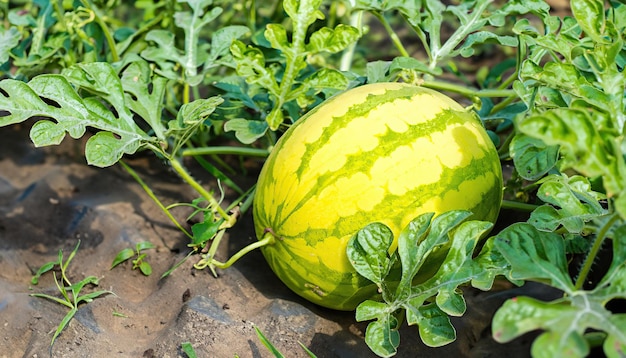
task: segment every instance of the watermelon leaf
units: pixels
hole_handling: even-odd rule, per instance
[[[493,319],[493,337],[499,342],[507,342],[525,333],[539,329],[546,331],[533,342],[531,354],[538,357],[546,357],[563,354],[574,357],[585,357],[590,350],[586,332],[590,329],[602,331],[606,334],[604,349],[608,356],[623,356],[626,350],[626,314],[615,314],[604,306],[613,299],[626,299],[626,226],[622,225],[617,229],[613,238],[613,259],[608,271],[593,290],[585,290],[576,288],[569,277],[564,250],[563,238],[553,233],[541,232],[535,229],[531,225],[520,223],[507,228],[495,240],[495,245],[511,265],[511,275],[522,279],[543,282],[560,289],[564,292],[563,297],[550,302],[545,302],[534,298],[521,296],[510,299],[497,311]],[[612,225],[610,218],[605,224]]]
[[[555,167],[558,159],[559,147],[555,145],[551,146],[546,145],[543,141],[521,134],[514,137],[510,144],[509,150],[515,166],[520,176],[527,180],[538,180]]]
[[[221,28],[213,33],[210,46],[202,41],[201,32],[223,12],[222,7],[212,6],[213,1],[207,0],[189,0],[180,2],[187,2],[191,11],[177,11],[174,16],[174,24],[184,31],[184,50],[176,47],[177,40],[175,34],[167,30],[157,29],[149,31],[146,35],[146,40],[152,44],[141,52],[141,56],[149,61],[157,63],[159,67],[158,71],[163,77],[174,80],[181,80],[192,87],[200,84],[210,70],[221,65],[231,66],[228,49],[233,41],[249,32],[248,28],[240,25],[226,26]],[[181,73],[177,73],[177,68],[181,68]]]
[[[384,278],[388,275],[393,263],[393,261],[388,253],[393,241],[393,234],[389,228],[385,225],[380,223],[373,223],[366,226],[363,230],[359,230],[348,245],[352,248],[347,250],[348,256],[354,267],[358,273],[378,285],[381,290],[384,283]]]
[[[382,356],[394,355],[399,339],[397,314],[405,311],[407,324],[418,326],[422,341],[428,346],[440,346],[455,341],[456,334],[448,316],[461,316],[465,310],[465,302],[459,286],[475,282],[478,288],[490,288],[496,275],[506,273],[509,267],[501,256],[492,251],[494,245],[485,245],[479,256],[473,259],[474,251],[478,242],[491,227],[492,223],[479,221],[467,221],[471,213],[464,211],[450,211],[433,218],[433,213],[422,214],[409,223],[402,231],[398,239],[398,250],[389,256],[388,251],[393,239],[390,229],[381,223],[370,224],[358,232],[350,241],[347,250],[351,263],[360,274],[374,282],[381,288],[384,302],[366,301],[358,306],[356,312],[357,321],[373,320],[366,331],[366,342],[374,352]],[[414,278],[421,270],[423,264],[441,256],[439,267],[436,273],[426,280],[414,282]],[[402,275],[399,281],[392,268],[400,260]],[[394,293],[387,292],[387,287],[397,287]]]
[[[547,203],[533,211],[530,216],[529,223],[533,224],[537,229],[545,231],[554,231],[561,226],[566,229],[569,233],[582,234],[585,228],[585,224],[597,217],[605,214],[609,211],[602,207],[598,200],[606,199],[603,194],[595,192],[591,189],[591,184],[587,178],[580,176],[551,175],[542,180],[537,195],[541,200]]]
[[[84,135],[88,126],[103,131],[87,140],[85,154],[89,164],[102,167],[110,166],[118,161],[123,154],[132,154],[142,146],[156,141],[153,137],[149,136],[134,122],[133,114],[127,106],[123,87],[119,78],[109,63],[87,63],[68,68],[62,75],[43,75],[33,78],[28,84],[12,80],[2,81],[1,87],[4,93],[0,94],[0,106],[9,114],[0,118],[0,126],[21,122],[36,116],[45,117],[53,120],[43,119],[35,123],[31,129],[31,138],[36,146],[43,146],[59,144],[68,132],[74,139]],[[97,95],[81,98],[74,86]],[[112,106],[113,110],[106,107],[104,101]]]
[[[284,24],[274,23],[267,24],[263,34],[266,45],[280,52],[281,62],[280,76],[276,75],[277,71],[275,62],[266,67],[265,55],[260,49],[237,40],[233,41],[230,48],[238,75],[246,79],[247,83],[259,85],[267,92],[272,103],[265,117],[270,130],[275,131],[281,126],[287,117],[285,112],[289,101],[297,100],[299,107],[303,109],[316,102],[316,97],[324,88],[334,91],[346,89],[349,82],[343,73],[331,69],[311,70],[306,61],[307,57],[321,52],[335,53],[343,50],[358,39],[362,35],[358,29],[350,25],[340,24],[333,28],[323,27],[309,34],[308,28],[318,20],[325,17],[320,8],[322,0],[307,0],[301,1],[289,0],[283,2],[283,7],[291,22],[292,33],[290,37]],[[292,122],[298,119],[290,113]]]

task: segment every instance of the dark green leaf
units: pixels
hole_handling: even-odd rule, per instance
[[[366,300],[357,306],[355,317],[358,322],[376,319],[381,316],[381,312],[385,312],[389,306],[386,303],[378,302],[370,300]]]
[[[350,240],[347,247],[347,254],[352,265],[358,273],[376,284],[380,287],[382,284],[391,267],[389,255],[389,250],[393,242],[393,234],[389,228],[385,225],[380,223],[372,223],[357,232]]]
[[[239,141],[245,144],[249,144],[264,136],[268,128],[268,123],[263,121],[249,120],[241,118],[236,118],[230,120],[224,124],[224,130],[228,132],[229,131],[235,131],[235,135]]]
[[[200,245],[204,246],[208,241],[212,240],[217,233],[219,228],[222,223],[221,221],[214,221],[212,217],[208,215],[205,215],[205,221],[192,225],[192,229],[193,237],[191,245]]]
[[[432,303],[419,307],[420,315],[416,322],[419,328],[420,337],[425,345],[432,347],[439,347],[453,342],[456,338],[456,332],[450,321],[449,316],[439,308],[437,304]],[[407,321],[412,322],[407,316]]]
[[[371,61],[366,64],[366,71],[367,83],[376,83],[383,82],[387,81],[387,73],[390,66],[390,62],[386,61]]]
[[[247,27],[239,25],[228,26],[222,27],[215,31],[212,36],[211,41],[210,55],[208,61],[215,61],[216,59],[229,53],[229,49],[233,41],[241,37],[250,31]],[[204,65],[206,66],[213,65],[211,62]]]
[[[313,53],[322,52],[336,53],[345,49],[349,45],[357,40],[360,36],[359,30],[349,25],[340,24],[333,29],[325,27],[318,30],[311,35],[308,46],[306,44],[306,50]]]
[[[21,38],[21,34],[17,28],[13,26],[7,29],[3,26],[4,27],[0,27],[0,65],[1,65],[9,60],[9,55],[11,50],[18,45]]]
[[[154,132],[155,136],[162,140],[165,140],[164,132],[165,128],[161,120],[161,107],[165,92],[165,85],[167,81],[164,77],[158,76],[152,76],[150,68],[147,62],[142,60],[138,60],[133,62],[123,71],[121,79],[122,85],[126,94],[125,98],[126,102],[130,109],[146,121]]]
[[[604,140],[609,133],[600,134],[599,129],[606,125],[606,118],[597,112],[591,112],[577,108],[558,108],[528,117],[519,123],[518,128],[525,134],[539,139],[548,145],[559,145],[564,159],[563,166],[574,169],[588,177],[603,176],[605,187],[609,196],[624,191],[625,183],[620,179],[622,174],[626,169],[623,159],[613,154],[617,149],[611,142]]]
[[[405,295],[410,292],[411,283],[425,260],[432,250],[443,244],[445,242],[439,242],[442,238],[435,235],[427,235],[431,221],[435,213],[427,213],[419,216],[410,222],[400,233],[398,237],[398,252],[402,265],[402,274],[401,281],[398,288],[397,296]],[[429,241],[424,242],[425,238]]]
[[[573,284],[567,269],[567,261],[565,255],[565,245],[562,237],[550,232],[543,232],[526,223],[517,223],[508,227],[498,234],[495,239],[495,246],[511,265],[510,279],[519,280],[535,280],[545,282],[566,292],[572,292]]]
[[[527,297],[517,297],[506,301],[496,313],[493,320],[493,338],[499,342],[507,342],[520,335],[541,328],[548,328],[551,332],[542,334],[534,343],[532,349],[533,356],[540,357],[553,357],[557,355],[563,355],[571,357],[583,357],[587,355],[589,349],[581,333],[572,330],[577,329],[574,321],[579,314],[578,308],[567,304],[558,302],[552,303],[546,303]]]
[[[397,319],[393,315],[388,315],[382,319],[372,322],[367,326],[365,340],[370,349],[380,357],[390,357],[396,354],[400,341],[399,332],[396,330],[399,328]]]

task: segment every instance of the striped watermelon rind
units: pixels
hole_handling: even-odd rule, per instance
[[[502,197],[502,171],[496,150],[478,118],[445,95],[425,88],[399,83],[381,83],[366,85],[349,90],[326,101],[305,115],[280,138],[260,173],[254,200],[253,213],[257,238],[273,235],[276,242],[261,249],[270,267],[285,284],[299,295],[319,305],[340,310],[352,310],[360,303],[376,294],[377,287],[357,273],[349,263],[346,253],[347,242],[359,229],[372,222],[381,222],[390,227],[395,236],[415,217],[426,212],[440,213],[451,210],[471,210],[474,214],[471,219],[496,221]]]

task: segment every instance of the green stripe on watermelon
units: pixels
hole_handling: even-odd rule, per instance
[[[427,89],[403,84],[376,84],[363,86],[330,99],[306,115],[282,136],[264,166],[258,181],[253,213],[257,235],[260,239],[269,228],[279,240],[261,249],[272,269],[292,290],[311,301],[330,308],[350,310],[375,293],[375,287],[354,272],[345,253],[347,242],[354,233],[368,223],[379,221],[389,226],[396,235],[408,222],[421,213],[465,209],[474,212],[474,219],[495,221],[501,199],[502,180],[499,159],[494,147],[478,119],[446,96]]]

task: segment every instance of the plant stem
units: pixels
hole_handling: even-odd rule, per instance
[[[214,155],[218,154],[225,155],[230,154],[246,156],[251,157],[260,157],[264,158],[268,156],[270,152],[264,149],[250,148],[241,147],[219,146],[213,147],[189,148],[181,151],[182,156]]]
[[[432,56],[430,46],[428,42],[427,38],[423,30],[418,26],[412,26],[411,24],[411,27],[415,32],[420,40],[422,44],[422,46],[427,56],[432,63]]]
[[[350,71],[356,47],[356,41],[351,44],[348,47],[343,53],[341,58],[339,67],[340,71]],[[362,25],[363,11],[358,11],[351,14],[350,19],[350,25],[358,29],[359,33],[359,36],[362,36]]]
[[[383,14],[377,11],[373,11],[372,13],[381,23],[389,35],[393,43],[403,57],[410,57],[408,52],[401,42],[398,36],[390,25],[386,18],[385,18]]]
[[[219,268],[224,269],[229,267],[246,254],[258,248],[268,245],[273,244],[277,239],[270,233],[266,233],[261,241],[260,240],[248,245],[229,258],[226,262],[220,262],[212,259],[212,265]]]
[[[215,261],[213,259],[226,230],[219,230],[215,236],[212,240],[211,244],[207,253],[201,261],[193,266],[197,269],[202,269],[208,265],[214,276],[217,277],[217,273],[215,271],[213,263]],[[206,259],[204,258],[208,258],[208,262]]]
[[[438,49],[433,49],[432,54],[432,61],[429,66],[432,69],[436,68],[439,62],[443,59],[447,58],[462,41],[467,37],[470,32],[475,31],[474,26],[477,23],[481,21],[481,16],[491,2],[492,1],[485,1],[482,3],[478,2],[478,6],[473,9],[468,20],[463,26],[458,27],[454,33],[447,39],[443,46]]]
[[[506,97],[515,96],[515,91],[508,89],[490,89],[478,90],[455,84],[446,82],[438,81],[423,81],[422,86],[425,87],[437,90],[449,91],[452,92],[457,93],[469,98],[480,97]]]
[[[104,35],[108,45],[112,60],[112,62],[118,62],[120,59],[117,51],[115,42],[107,25],[103,20],[98,8],[94,6],[90,1],[86,0],[82,0],[81,3],[88,9],[93,12],[95,17],[95,21],[101,29]]]
[[[168,208],[167,209],[150,188],[133,169],[122,160],[118,161],[128,173],[137,181],[147,194],[157,205],[174,224],[174,225],[188,237],[189,237],[190,239],[194,237],[186,230],[182,226],[171,213]]]
[[[285,70],[280,85],[277,101],[275,107],[278,111],[282,111],[283,106],[287,100],[287,97],[291,91],[296,77],[299,71],[299,65],[305,55],[306,55],[305,44],[306,33],[309,25],[306,21],[303,21],[302,17],[306,18],[307,15],[302,13],[305,6],[301,3],[296,17],[292,21],[294,28],[292,36],[292,44],[289,48],[290,55],[286,56],[287,60]]]
[[[501,110],[505,108],[508,105],[515,100],[519,98],[517,95],[511,95],[500,102],[494,105],[490,112],[491,114],[496,113]],[[512,91],[514,90],[509,90]]]
[[[501,207],[501,209],[510,209],[518,211],[525,211],[530,212],[534,210],[539,206],[537,205],[508,200],[502,200]]]
[[[248,25],[251,30],[252,34],[256,32],[256,1],[254,0],[249,0],[248,5],[249,3],[248,20]]]
[[[175,171],[180,175],[182,179],[190,185],[194,190],[201,195],[218,214],[228,222],[232,221],[230,215],[225,212],[221,207],[219,203],[201,184],[196,181],[176,158],[171,157],[169,160],[170,164]]]
[[[502,143],[498,151],[499,158],[502,160],[510,157],[510,144],[516,133],[514,130],[510,132]]]
[[[586,257],[583,265],[576,280],[574,288],[577,290],[581,290],[585,282],[593,264],[600,250],[608,232],[616,221],[619,219],[619,214],[615,211],[600,229],[596,237],[589,253]]]
[[[249,192],[247,197],[246,198],[241,204],[239,209],[241,214],[243,214],[249,209],[252,204],[255,195],[256,187],[253,187]]]

